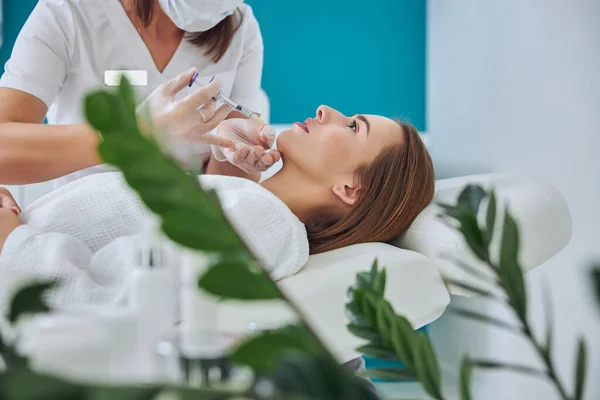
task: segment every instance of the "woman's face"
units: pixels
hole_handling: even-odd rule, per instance
[[[403,142],[403,134],[401,126],[393,120],[384,117],[373,115],[360,115],[346,116],[327,106],[320,106],[316,111],[316,118],[309,118],[302,123],[297,122],[293,125],[292,129],[281,133],[277,140],[277,146],[281,153],[284,163],[293,163],[302,171],[318,181],[327,184],[334,184],[354,178],[355,171],[359,166],[370,164],[385,147]]]

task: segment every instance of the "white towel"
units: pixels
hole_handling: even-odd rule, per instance
[[[60,278],[66,283],[49,297],[54,305],[81,304],[108,304],[120,301],[125,283],[130,272],[132,251],[140,244],[142,230],[148,218],[154,218],[118,171],[89,175],[65,185],[39,199],[21,214],[25,224],[9,235],[0,256],[0,285],[12,276],[30,276],[38,278]],[[308,260],[309,249],[305,227],[281,200],[258,184],[245,179],[225,176],[204,175],[199,178],[203,188],[216,190],[228,219],[241,237],[267,269],[274,279],[279,280],[297,273]],[[0,286],[0,301],[7,291]]]

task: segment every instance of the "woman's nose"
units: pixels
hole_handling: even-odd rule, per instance
[[[322,105],[317,108],[316,116],[316,120],[321,124],[326,123],[326,121],[329,115],[329,107]]]
[[[340,113],[336,110],[330,107],[322,105],[317,108],[316,116],[316,120],[321,124],[334,123],[339,121],[343,121],[345,117]]]

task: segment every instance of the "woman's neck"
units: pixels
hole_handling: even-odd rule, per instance
[[[158,3],[158,0],[154,0],[153,3],[152,16],[148,26],[144,26],[144,22],[140,20],[135,8],[134,0],[121,0],[123,6],[139,33],[158,41],[170,41],[168,40],[180,41],[184,34],[164,12]]]
[[[331,200],[331,191],[323,186],[306,179],[305,175],[296,169],[290,167],[284,168],[270,178],[260,184],[272,193],[285,203],[290,209],[301,221],[305,222],[316,208],[327,205]]]

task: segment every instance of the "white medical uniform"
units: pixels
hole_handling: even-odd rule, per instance
[[[162,73],[158,70],[145,44],[128,16],[119,0],[40,0],[20,32],[0,82],[0,86],[21,90],[41,99],[49,108],[47,119],[50,124],[77,124],[86,122],[82,108],[84,96],[91,90],[105,86],[105,71],[139,71],[147,76],[147,86],[136,86],[138,103],[148,96],[156,87],[193,67],[197,68],[200,74],[198,82],[202,84],[207,83],[214,74],[224,85],[225,94],[249,108],[260,112],[259,100],[263,62],[263,42],[258,23],[250,7],[245,4],[239,6],[243,21],[224,56],[215,64],[204,53],[206,49],[196,47],[185,38]],[[93,172],[107,170],[107,166],[96,166],[61,178],[57,183],[59,185]],[[207,160],[210,154],[210,146],[202,146],[199,151],[203,160]],[[181,91],[180,96],[186,96],[198,86]]]
[[[64,185],[34,202],[20,215],[25,224],[18,227],[9,235],[0,254],[0,310],[2,306],[3,286],[14,278],[31,277],[39,279],[62,279],[64,286],[52,296],[54,305],[60,307],[73,304],[117,304],[122,302],[128,279],[133,271],[132,262],[135,248],[141,244],[143,239],[141,235],[145,221],[156,218],[143,204],[136,193],[127,184],[120,172],[108,172],[90,175]],[[213,175],[203,175],[198,178],[205,189],[214,189],[220,201],[225,215],[236,231],[273,278],[277,280],[296,274],[309,259],[309,246],[305,226],[280,199],[257,183],[243,178]],[[175,251],[169,258],[176,268],[179,251]]]

